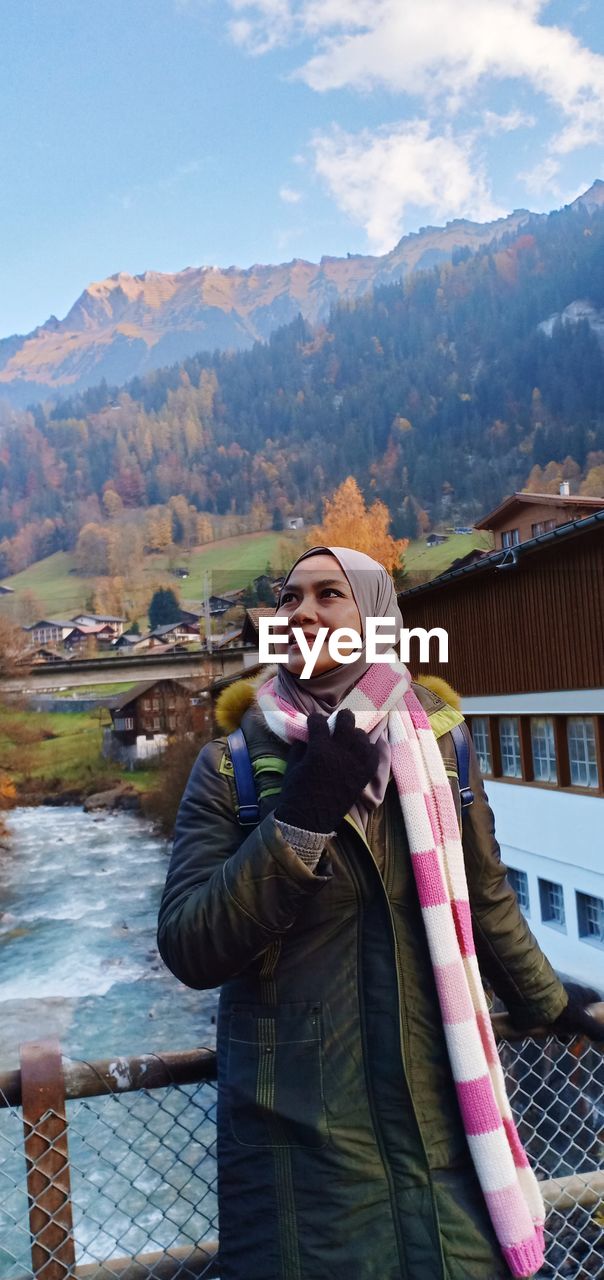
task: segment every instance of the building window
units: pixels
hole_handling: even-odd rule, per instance
[[[557,783],[556,753],[553,722],[551,717],[531,717],[531,737],[534,777],[536,781]]]
[[[153,728],[154,732],[156,732],[160,730],[160,718],[156,715],[153,720]]]
[[[587,717],[578,717],[574,716],[568,718],[567,727],[571,785],[594,788],[598,788],[598,772],[596,754],[595,731],[593,718]]]
[[[557,928],[565,929],[565,914],[563,889],[562,885],[547,880],[539,879],[539,886],[542,921]]]
[[[499,723],[501,755],[501,763],[502,777],[522,777],[522,771],[518,719],[514,717],[501,717]]]
[[[471,732],[479,764],[480,770],[483,775],[492,773],[492,759],[490,747],[489,727],[487,718],[473,716],[471,723]]]
[[[506,530],[501,533],[501,545],[503,549],[508,549],[519,544],[520,539],[519,536],[519,530],[517,529]]]
[[[152,701],[152,705],[153,711],[158,711],[160,707],[160,703],[159,698],[154,696]]]
[[[542,522],[533,523],[531,527],[532,534],[535,538],[545,532],[545,524],[542,520]]]
[[[544,532],[548,532],[551,531],[557,527],[557,521],[554,519],[549,519],[544,522]]]
[[[509,867],[508,870],[508,880],[516,895],[520,909],[526,915],[530,915],[530,904],[528,884],[528,875],[523,871]]]
[[[586,940],[604,945],[604,900],[594,896],[577,892],[577,908],[579,936]]]

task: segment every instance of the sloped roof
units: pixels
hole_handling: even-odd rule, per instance
[[[503,500],[498,506],[481,519],[475,522],[475,529],[488,529],[503,516],[512,512],[516,508],[525,505],[541,505],[552,508],[567,507],[575,508],[579,506],[584,507],[586,511],[604,509],[604,497],[586,497],[579,495],[546,494],[525,492],[515,492]]]
[[[561,540],[580,535],[597,527],[604,536],[604,502],[602,508],[587,516],[575,519],[537,536],[520,543],[506,550],[500,549],[485,553],[482,557],[469,563],[464,563],[458,567],[452,567],[427,582],[398,593],[398,600],[404,602],[405,598],[427,592],[447,584],[454,580],[501,567],[514,566],[520,558],[544,547],[552,546]]]
[[[194,692],[192,686],[172,677],[166,676],[161,676],[154,679],[137,683],[128,690],[108,701],[107,705],[110,710],[119,710],[137,700],[140,696],[159,684],[166,681],[190,692]]]

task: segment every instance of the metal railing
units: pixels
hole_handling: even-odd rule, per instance
[[[0,1280],[63,1280],[70,1275],[82,1280],[166,1280],[218,1276],[215,1135],[215,1054],[210,1050],[123,1058],[91,1063],[61,1058],[59,1044],[48,1042],[23,1046],[20,1070],[0,1076]],[[542,1280],[604,1280],[604,1056],[600,1047],[578,1038],[565,1045],[542,1029],[520,1034],[501,1015],[495,1015],[494,1022],[510,1100],[525,1148],[537,1173],[549,1211],[546,1226],[547,1253]]]

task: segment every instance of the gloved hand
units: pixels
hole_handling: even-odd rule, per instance
[[[573,995],[569,993],[569,1000],[567,1005],[558,1017],[549,1027],[556,1035],[583,1035],[595,1041],[604,1042],[604,1024],[591,1015],[587,1010],[582,1002]]]
[[[379,760],[379,749],[362,729],[356,728],[353,711],[345,709],[338,712],[332,736],[326,718],[318,712],[308,716],[308,742],[294,744],[290,750],[282,789],[274,815],[276,819],[312,832],[330,833],[336,829],[377,769]]]

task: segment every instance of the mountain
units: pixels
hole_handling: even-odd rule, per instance
[[[317,265],[300,259],[275,266],[256,265],[249,268],[190,267],[173,275],[151,271],[135,276],[122,272],[87,287],[61,322],[54,316],[29,334],[0,339],[0,398],[21,405],[90,387],[104,379],[114,385],[203,351],[249,348],[257,340],[266,340],[275,329],[301,315],[313,324],[326,321],[335,302],[357,299],[373,287],[395,282],[411,272],[430,268],[449,260],[457,251],[475,252],[482,246],[514,233],[532,216],[527,210],[518,210],[506,217],[485,225],[458,218],[442,228],[427,227],[405,237],[385,256],[323,257]]]
[[[395,536],[413,536],[427,524],[467,525],[508,493],[526,486],[552,492],[562,477],[588,496],[601,496],[604,477],[604,202],[591,201],[528,220],[503,240],[459,253],[429,270],[409,274],[405,283],[384,284],[332,310],[327,322],[316,327],[299,315],[248,351],[202,353],[130,381],[119,390],[104,384],[4,416],[0,453],[0,579],[57,550],[77,549],[79,560],[105,576],[132,566],[142,541],[149,552],[167,547],[172,539],[180,550],[209,539],[217,521],[245,522],[230,532],[283,526],[288,516],[301,515],[309,524],[321,517],[321,500],[352,474],[368,498],[382,499],[391,511]],[[79,310],[82,332],[90,312]]]

